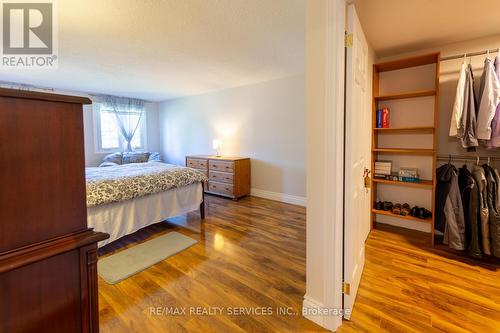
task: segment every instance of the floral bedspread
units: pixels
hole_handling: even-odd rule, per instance
[[[89,207],[116,202],[119,202],[168,190],[174,188],[186,186],[196,182],[203,182],[208,179],[203,173],[194,169],[168,164],[157,162],[150,162],[146,163],[136,163],[106,167],[90,167],[86,168],[86,176],[87,206]]]

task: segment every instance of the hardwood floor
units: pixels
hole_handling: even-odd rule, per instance
[[[372,230],[366,244],[366,262],[354,308],[351,321],[345,323],[338,332],[482,332],[487,333],[500,332],[500,261],[491,259],[489,263],[480,262],[449,251],[443,246],[431,247],[428,234],[378,224],[376,229]]]
[[[109,285],[99,277],[100,332],[309,332],[325,332],[321,328],[300,315],[305,286],[305,208],[252,197],[244,198],[237,202],[207,195],[207,217],[200,234],[181,228],[160,224],[149,227],[107,246],[100,251],[103,256],[124,248],[174,230],[200,241],[196,245],[142,272],[115,285]],[[168,315],[153,311],[155,307],[178,307],[179,311],[186,310],[186,315],[180,313]],[[189,312],[199,307],[199,311],[223,308],[223,315],[194,315]],[[196,228],[200,217],[197,213],[189,214],[187,224]],[[246,307],[238,311],[261,311],[252,315],[236,315],[236,307]],[[289,315],[277,315],[278,308]],[[262,315],[263,311],[272,311],[273,315]]]
[[[236,202],[207,195],[207,217],[200,233],[165,224],[154,225],[109,245],[100,251],[103,256],[171,231],[177,231],[200,241],[196,245],[146,270],[115,285],[109,285],[99,278],[100,332],[327,332],[300,315],[302,300],[305,290],[305,208],[251,197]],[[459,256],[439,248],[430,248],[427,234],[381,225],[369,235],[366,247],[366,263],[351,321],[345,323],[338,332],[500,332],[500,267],[497,262],[482,263]],[[228,310],[234,307],[261,309],[270,307],[274,315],[228,315]],[[190,307],[201,307],[197,310],[225,308],[223,315],[189,314]],[[199,215],[193,212],[186,220],[175,220],[197,228]],[[169,307],[185,308],[187,313],[160,314]],[[275,312],[277,308],[290,312],[281,316]]]

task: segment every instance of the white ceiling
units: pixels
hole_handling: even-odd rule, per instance
[[[40,86],[91,93],[101,93],[140,98],[156,101],[271,80],[305,72],[305,0],[105,0],[59,0],[59,68],[55,70],[0,71],[0,80],[32,84]]]
[[[415,51],[426,48],[488,36],[500,34],[500,0],[354,0],[359,17],[368,40],[379,57]]]

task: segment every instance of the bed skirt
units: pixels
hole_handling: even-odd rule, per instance
[[[203,190],[201,182],[197,182],[190,185],[125,201],[91,207],[87,208],[87,215],[88,227],[100,232],[108,233],[111,236],[107,239],[98,243],[99,248],[126,235],[133,233],[142,228],[165,220],[169,218],[184,214],[199,209],[203,199]]]

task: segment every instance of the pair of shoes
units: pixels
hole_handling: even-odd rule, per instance
[[[420,208],[419,211],[418,217],[421,219],[426,219],[432,216],[432,213],[428,210],[424,208]]]
[[[391,211],[393,208],[393,204],[392,202],[384,201],[383,204],[383,210],[386,211]]]
[[[411,210],[411,211],[410,215],[414,217],[418,217],[420,208],[418,206],[414,206]]]
[[[396,215],[400,215],[401,213],[401,204],[397,203],[393,206],[392,211],[392,213]]]
[[[410,206],[408,203],[404,203],[402,206],[401,211],[401,215],[405,216],[410,215],[411,211]]]

